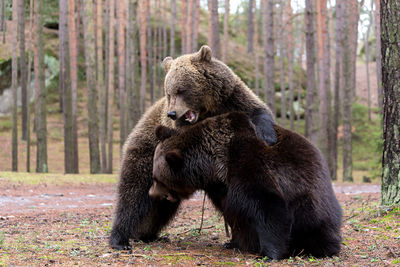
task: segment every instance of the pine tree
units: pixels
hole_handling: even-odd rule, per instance
[[[400,137],[399,133],[400,117],[400,81],[399,77],[400,55],[400,33],[398,28],[400,24],[400,2],[396,0],[382,0],[381,5],[381,24],[382,30],[381,34],[382,50],[382,67],[383,101],[383,155],[382,168],[383,166],[381,193],[381,201],[382,205],[387,205],[400,204]]]

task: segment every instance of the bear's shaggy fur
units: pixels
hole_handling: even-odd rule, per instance
[[[232,239],[228,246],[257,253],[275,259],[279,259],[304,253],[318,257],[331,256],[339,253],[341,241],[340,231],[341,223],[341,209],[332,189],[331,180],[327,166],[319,150],[303,137],[278,126],[274,126],[279,139],[275,145],[269,146],[257,137],[254,126],[246,115],[242,113],[233,112],[207,119],[195,125],[178,130],[160,126],[156,130],[156,135],[162,142],[157,146],[154,157],[153,174],[155,181],[149,193],[154,199],[168,199],[172,200],[189,198],[191,194],[200,189],[205,191],[232,229]]]
[[[248,115],[256,126],[258,136],[269,144],[275,143],[277,139],[273,126],[274,120],[269,109],[225,64],[211,57],[212,53],[210,47],[204,46],[197,53],[184,55],[175,59],[168,57],[163,61],[166,72],[166,76],[164,84],[166,96],[155,103],[142,117],[128,137],[123,147],[121,164],[119,176],[118,195],[115,217],[109,242],[112,247],[118,249],[129,249],[129,239],[134,238],[146,241],[151,241],[156,239],[160,231],[175,214],[180,202],[171,202],[164,199],[156,200],[150,198],[148,192],[152,184],[153,155],[158,142],[154,134],[154,129],[158,124],[174,128],[178,128],[184,125],[193,124],[206,118],[231,111],[241,111]]]

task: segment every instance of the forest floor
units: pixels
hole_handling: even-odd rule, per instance
[[[0,171],[0,259],[0,266],[16,265],[21,266],[31,265],[38,266],[61,265],[65,266],[122,265],[146,265],[159,266],[168,265],[205,266],[228,265],[242,266],[246,265],[255,266],[271,265],[280,266],[298,265],[351,266],[388,266],[400,264],[400,208],[384,208],[379,206],[380,186],[376,184],[338,184],[333,186],[344,211],[342,232],[343,238],[342,249],[339,255],[331,258],[318,259],[313,257],[297,256],[281,261],[266,262],[265,258],[235,250],[223,249],[223,244],[228,241],[224,228],[223,220],[207,199],[205,207],[203,230],[198,232],[201,219],[202,193],[197,193],[189,200],[184,202],[174,221],[163,231],[162,236],[168,237],[168,241],[148,243],[133,243],[132,251],[113,251],[108,244],[108,239],[111,229],[115,196],[115,178],[111,176],[90,176],[91,181],[81,175],[59,175],[58,179],[38,174],[14,174]]]

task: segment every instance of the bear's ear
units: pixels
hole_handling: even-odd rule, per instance
[[[212,57],[212,51],[210,47],[206,45],[203,45],[200,49],[196,54],[194,57],[195,60],[200,61],[206,62],[210,62]]]
[[[169,56],[167,57],[163,60],[162,64],[164,68],[166,74],[168,72],[171,66],[173,59],[173,58]]]
[[[160,141],[162,141],[170,137],[176,133],[176,130],[167,127],[162,125],[160,125],[155,128],[155,132],[156,138]]]
[[[166,152],[165,159],[170,166],[172,168],[176,170],[176,169],[180,168],[183,164],[183,158],[180,151],[176,149]]]

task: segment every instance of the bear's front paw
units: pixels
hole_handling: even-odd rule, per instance
[[[229,249],[231,249],[238,248],[238,247],[234,242],[230,241],[225,243],[224,244],[224,248]]]
[[[111,235],[109,243],[110,243],[111,248],[119,250],[131,250],[131,247],[129,243],[129,239],[125,240],[120,238],[118,238],[114,235]]]

